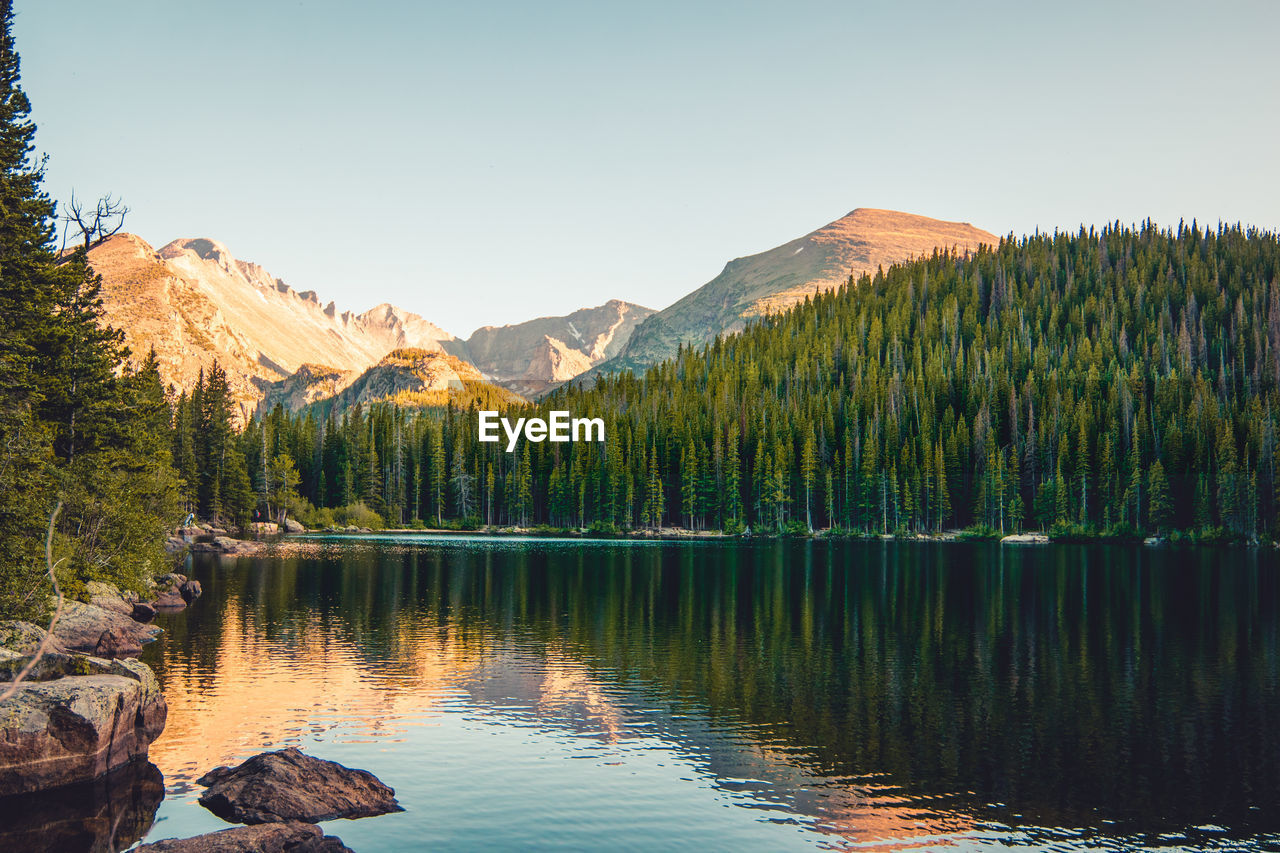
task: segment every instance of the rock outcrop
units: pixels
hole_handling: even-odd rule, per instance
[[[262,550],[264,544],[257,541],[236,539],[225,536],[215,536],[209,541],[198,541],[191,544],[190,549],[194,552],[200,552],[215,553],[227,555],[244,555],[256,553]]]
[[[425,349],[401,348],[390,352],[377,363],[354,378],[334,396],[317,398],[314,403],[321,415],[333,411],[344,411],[358,404],[367,405],[380,402],[416,407],[442,407],[452,401],[458,408],[466,408],[471,401],[492,405],[495,400],[505,403],[520,402],[520,398],[509,390],[488,384],[473,365],[453,355]],[[277,383],[267,389],[263,402],[264,409],[287,400],[277,396],[277,390],[284,388],[283,384]]]
[[[233,828],[184,839],[169,839],[139,846],[136,850],[151,853],[353,853],[337,837],[324,835],[320,827],[304,822],[291,821]]]
[[[17,620],[0,621],[0,650],[7,650],[21,655],[34,654],[47,634],[46,629],[28,622]],[[51,651],[62,651],[61,647],[55,641]]]
[[[343,818],[360,818],[401,811],[393,790],[367,771],[348,768],[340,764],[306,755],[295,747],[257,755],[234,767],[218,767],[197,780],[208,788],[199,798],[200,804],[225,820],[251,824],[298,820],[313,822]]]
[[[653,313],[652,309],[619,300],[612,300],[600,306],[581,309],[565,316],[542,317],[522,323],[500,327],[486,326],[476,330],[463,345],[456,341],[443,344],[445,350],[469,359],[488,379],[526,396],[536,396],[604,361],[621,353],[636,326]]]
[[[114,769],[145,756],[151,743],[163,731],[167,708],[157,680],[149,667],[135,660],[115,660],[79,655],[54,655],[41,662],[31,678],[18,685],[16,694],[0,703],[0,797],[41,790],[98,778]],[[26,661],[26,657],[7,660],[9,679]]]
[[[118,658],[135,657],[141,653],[142,645],[152,640],[161,630],[157,627],[141,623],[132,618],[132,606],[128,615],[118,610],[75,601],[66,601],[60,618],[53,632],[53,639],[61,649],[102,657]]]

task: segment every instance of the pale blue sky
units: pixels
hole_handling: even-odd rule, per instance
[[[1112,221],[1222,219],[1280,228],[1280,2],[873,3],[825,2],[363,2],[17,0],[16,37],[54,196],[118,194],[132,207],[128,228],[158,246],[178,236],[211,236],[295,286],[357,311],[390,300],[466,337],[477,325],[510,323],[622,298],[661,308],[714,277],[728,259],[769,249],[859,207],[884,207],[973,223],[999,234]]]

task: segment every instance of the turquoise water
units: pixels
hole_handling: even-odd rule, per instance
[[[1280,847],[1280,574],[1272,554],[920,543],[613,543],[413,536],[297,539],[260,558],[198,557],[189,569],[206,591],[195,607],[164,619],[165,634],[143,654],[162,680],[170,706],[169,725],[150,756],[164,776],[165,793],[146,841],[227,827],[196,804],[196,778],[211,767],[288,745],[371,772],[396,789],[404,813],[324,825],[357,851],[439,849],[698,850],[860,849],[1276,849]]]

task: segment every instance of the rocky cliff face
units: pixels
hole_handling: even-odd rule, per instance
[[[296,411],[314,403],[335,397],[347,388],[361,373],[353,370],[341,370],[321,365],[303,364],[298,371],[283,380],[264,386],[260,408],[266,412],[279,404],[291,411]]]
[[[360,314],[337,311],[333,303],[322,305],[313,291],[297,292],[256,264],[236,259],[222,243],[204,238],[175,240],[157,251],[136,235],[118,234],[90,250],[89,261],[103,279],[103,297],[107,322],[122,330],[137,362],[155,347],[164,380],[185,389],[193,385],[199,372],[217,360],[227,371],[233,394],[246,413],[252,410],[266,385],[294,374],[304,364],[324,364],[338,371],[360,372],[397,347],[436,349],[454,337],[418,316],[386,304]]]
[[[524,394],[539,394],[622,352],[634,328],[653,313],[652,309],[618,300],[611,300],[603,305],[579,310],[566,316],[538,318],[524,323],[499,327],[487,326],[477,330],[461,347],[451,341],[445,348],[471,361],[491,380]]]
[[[599,369],[640,368],[675,355],[679,344],[703,345],[719,334],[740,331],[751,318],[784,310],[816,292],[823,292],[846,283],[850,275],[857,277],[940,248],[973,251],[981,244],[994,245],[999,240],[992,234],[965,223],[949,222],[888,210],[859,209],[811,233],[763,253],[730,261],[718,277],[637,326],[620,355]]]
[[[358,404],[365,405],[381,402],[391,402],[408,406],[443,406],[450,400],[463,407],[469,399],[484,398],[505,402],[518,402],[521,398],[508,390],[488,384],[475,367],[459,358],[440,351],[409,348],[400,348],[392,351],[372,366],[360,372],[342,372],[309,365],[285,380],[266,386],[262,403],[265,409],[280,403],[293,411],[315,403],[324,411],[342,411]]]

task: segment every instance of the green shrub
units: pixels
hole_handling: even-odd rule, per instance
[[[367,528],[374,530],[382,529],[385,525],[384,521],[380,515],[368,507],[362,500],[334,510],[333,514],[336,524],[340,526],[353,526]]]
[[[614,522],[602,521],[595,521],[586,529],[589,535],[597,537],[613,537],[621,535],[622,532]]]
[[[997,540],[1001,538],[1000,532],[996,529],[986,524],[980,523],[964,529],[957,534],[957,539],[965,541],[984,541]]]
[[[783,526],[780,532],[784,537],[808,537],[812,534],[806,523],[798,519],[792,519]]]

